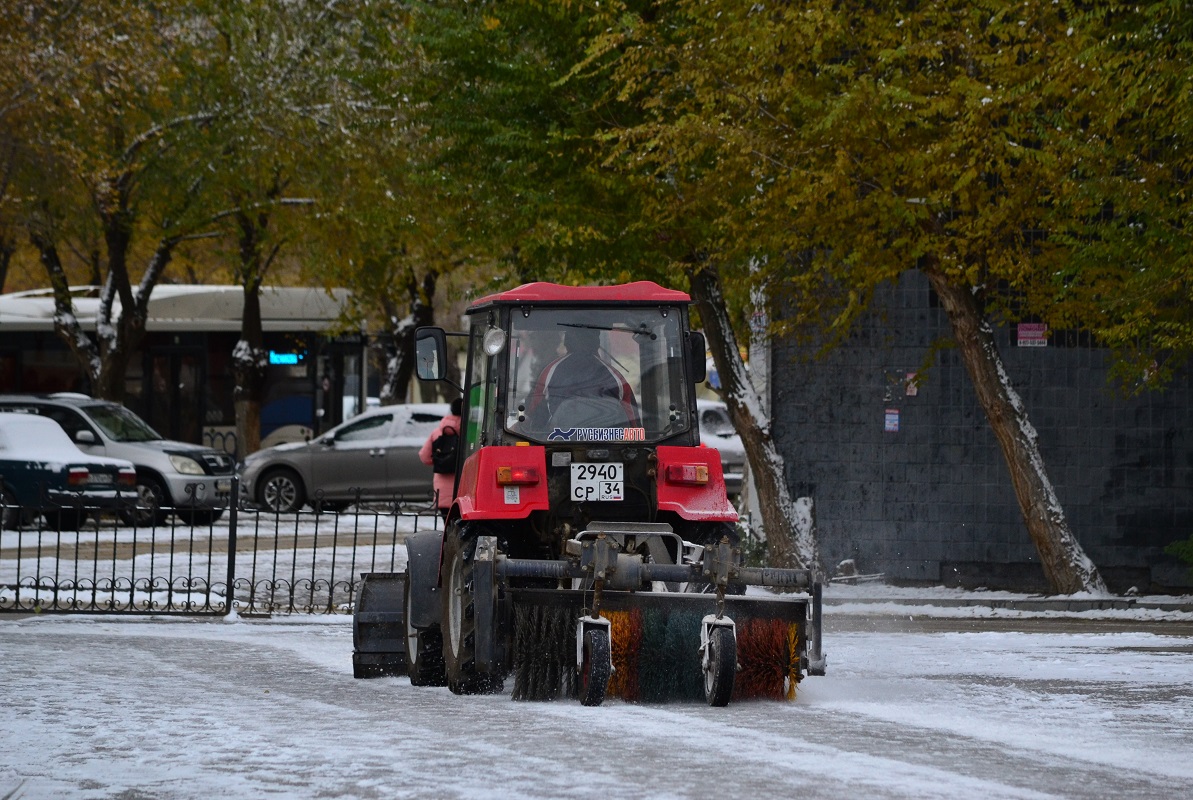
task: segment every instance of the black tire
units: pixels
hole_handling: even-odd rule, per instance
[[[476,535],[463,536],[459,525],[453,525],[447,530],[443,570],[443,655],[448,687],[455,694],[491,694],[503,690],[502,677],[477,672],[475,657],[475,633],[476,605],[473,557],[476,545]]]
[[[54,511],[47,511],[45,515],[47,524],[51,528],[59,532],[78,531],[87,517],[87,512],[83,510],[70,508],[72,509],[61,509]]]
[[[285,468],[275,468],[268,471],[262,476],[257,493],[257,501],[261,507],[273,513],[281,514],[297,512],[306,502],[306,492],[301,478],[292,470]]]
[[[705,697],[710,706],[723,707],[728,705],[733,691],[737,664],[736,653],[736,640],[732,628],[719,626],[712,628],[709,638],[709,665],[704,675]]]
[[[14,494],[7,487],[0,486],[0,529],[7,530],[18,530],[23,523],[27,522],[28,514],[18,504]]]
[[[404,592],[405,597],[404,601],[407,653],[407,670],[412,686],[446,686],[446,679],[443,658],[443,649],[441,632],[437,627],[425,630],[418,630],[411,625],[410,600],[411,595],[409,571]]]
[[[348,508],[350,504],[348,501],[337,501],[321,500],[311,503],[317,513],[328,513],[337,514],[342,512]]]
[[[170,500],[165,488],[158,479],[152,476],[138,474],[136,486],[136,499],[134,505],[119,512],[120,519],[127,525],[143,526],[158,525],[165,522],[167,514],[163,509],[163,505]]]
[[[210,526],[220,519],[224,513],[224,509],[208,509],[180,509],[175,512],[176,516],[185,524],[196,527]]]
[[[600,706],[605,698],[611,674],[610,645],[608,630],[600,629],[587,630],[584,635],[583,652],[579,686],[581,704],[585,706]]]

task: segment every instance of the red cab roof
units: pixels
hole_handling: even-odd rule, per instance
[[[606,286],[572,286],[543,282],[527,283],[507,291],[486,296],[472,303],[470,308],[474,309],[497,303],[603,304],[615,302],[654,303],[673,304],[690,302],[689,294],[683,292],[664,288],[651,281],[639,281],[630,283]]]

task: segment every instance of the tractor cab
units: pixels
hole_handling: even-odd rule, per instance
[[[570,287],[536,282],[478,300],[468,309],[467,358],[464,376],[464,428],[454,510],[461,518],[533,518],[540,543],[558,542],[561,525],[578,531],[594,520],[670,523],[677,532],[685,523],[716,518],[726,523],[737,517],[727,500],[717,451],[700,448],[694,386],[704,378],[705,346],[703,335],[687,328],[688,295],[645,282],[609,287]],[[416,335],[416,372],[421,379],[442,380],[446,372],[446,332],[437,328],[421,328]]]

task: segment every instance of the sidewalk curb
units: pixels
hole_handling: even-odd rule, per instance
[[[1085,599],[1049,598],[1030,599],[926,598],[823,598],[824,607],[852,605],[872,605],[933,606],[945,608],[979,608],[1002,609],[1017,611],[1053,611],[1076,612],[1115,610],[1149,610],[1185,613],[1193,613],[1193,599],[1184,599],[1171,601],[1139,601],[1130,598],[1100,599]]]

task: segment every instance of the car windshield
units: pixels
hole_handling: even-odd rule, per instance
[[[656,441],[687,429],[692,422],[688,420],[680,308],[674,307],[611,309],[548,309],[522,307],[512,313],[506,427],[510,432],[538,441]]]
[[[700,411],[701,428],[705,432],[712,435],[726,437],[735,435],[736,431],[730,419],[726,410],[718,407],[707,407]]]
[[[109,438],[119,442],[139,442],[160,440],[164,438],[154,430],[143,420],[125,407],[113,404],[97,404],[84,407],[84,411],[93,422],[100,427]]]

